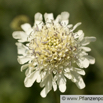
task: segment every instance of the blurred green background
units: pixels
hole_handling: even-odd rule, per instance
[[[75,94],[99,94],[97,95],[103,94],[103,0],[0,0],[0,103],[55,103],[59,102],[59,96],[62,94],[68,94],[66,95]],[[16,30],[20,30],[20,26],[22,23],[29,22],[32,26],[34,22],[34,15],[37,11],[43,14],[46,12],[50,13],[54,13],[54,17],[55,17],[63,11],[68,11],[70,14],[70,23],[74,25],[78,22],[82,22],[82,25],[78,27],[78,29],[82,29],[84,32],[86,36],[94,36],[97,38],[96,42],[92,43],[89,45],[92,49],[92,50],[89,54],[96,58],[96,62],[95,65],[90,65],[89,68],[85,69],[86,73],[86,74],[83,78],[86,84],[86,88],[82,90],[78,89],[75,84],[68,80],[67,81],[67,89],[65,93],[61,93],[58,89],[56,92],[50,91],[46,98],[44,98],[40,97],[40,92],[43,88],[40,88],[38,83],[36,83],[30,88],[28,88],[24,87],[24,83],[23,82],[25,77],[25,73],[24,72],[20,73],[20,66],[18,62],[17,61],[17,49],[15,44],[16,40],[14,40],[12,36],[12,32]]]

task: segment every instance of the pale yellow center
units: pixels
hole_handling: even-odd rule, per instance
[[[59,27],[51,26],[50,28],[46,28],[45,25],[42,30],[34,33],[34,37],[35,36],[33,40],[32,40],[30,44],[30,48],[33,50],[34,56],[36,56],[39,63],[47,65],[51,64],[54,65],[58,65],[66,61],[67,60],[71,59],[73,56],[73,52],[76,51],[76,46],[75,41],[73,37],[70,32],[62,28],[57,28]]]

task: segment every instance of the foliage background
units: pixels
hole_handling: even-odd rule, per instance
[[[59,102],[59,98],[61,94],[68,94],[66,95],[75,94],[103,94],[103,0],[0,0],[0,103],[55,103]],[[94,36],[97,38],[96,42],[92,43],[89,45],[92,49],[92,50],[89,54],[95,57],[96,61],[95,65],[90,65],[89,68],[85,69],[86,73],[86,74],[83,78],[86,84],[86,88],[82,90],[78,89],[75,84],[68,80],[67,87],[67,89],[65,93],[61,93],[58,89],[56,92],[51,91],[47,96],[46,98],[41,98],[40,95],[40,91],[43,89],[38,86],[40,85],[36,83],[30,88],[25,88],[23,83],[25,76],[25,72],[21,73],[20,70],[20,66],[17,61],[17,49],[15,43],[17,41],[12,38],[12,32],[15,30],[20,30],[20,24],[27,22],[31,23],[31,25],[33,25],[34,19],[34,15],[36,12],[40,12],[43,14],[46,12],[51,13],[49,12],[53,12],[55,17],[63,11],[68,11],[70,14],[70,23],[75,24],[78,22],[82,22],[82,24],[77,30],[82,28],[86,36]]]

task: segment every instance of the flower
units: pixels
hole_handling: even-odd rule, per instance
[[[32,28],[30,24],[26,23],[20,26],[25,31],[17,31],[13,32],[13,37],[19,41],[16,43],[18,50],[18,61],[21,65],[22,63],[21,70],[22,71],[26,69],[25,73],[26,77],[24,83],[26,87],[31,87],[35,81],[39,83],[41,87],[44,87],[40,94],[42,97],[46,97],[47,93],[53,88],[54,92],[55,91],[57,90],[57,86],[58,84],[60,92],[65,92],[66,88],[66,78],[69,79],[76,84],[78,88],[82,89],[85,87],[85,83],[80,75],[85,75],[85,70],[84,72],[83,68],[88,68],[89,64],[93,64],[95,63],[95,59],[91,56],[88,55],[88,52],[92,50],[88,47],[86,47],[90,42],[94,42],[97,39],[94,37],[84,37],[84,34],[82,30],[79,30],[76,32],[73,31],[82,23],[77,23],[73,28],[73,24],[69,24],[69,13],[67,12],[63,12],[59,15],[58,15],[56,19],[54,21],[53,14],[51,13],[46,13],[44,14],[45,24],[43,21],[42,14],[40,13],[36,13],[35,16],[35,22],[33,27]]]

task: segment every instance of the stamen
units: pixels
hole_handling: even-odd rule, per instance
[[[38,47],[39,47],[39,46],[36,41],[36,37],[34,40],[33,38],[33,42],[35,42]]]
[[[36,25],[36,29],[34,30],[39,31],[39,28],[37,24]]]
[[[34,52],[40,55],[42,54],[38,51]]]
[[[42,42],[42,44],[47,44],[48,42],[47,40],[46,42]]]
[[[52,54],[48,51],[50,50],[47,50],[43,49],[50,54]]]

